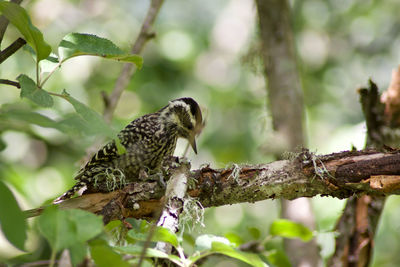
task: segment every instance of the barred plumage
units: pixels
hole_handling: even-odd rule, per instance
[[[77,182],[75,186],[60,197],[56,201],[63,200],[71,197],[81,188],[86,187],[85,193],[94,192],[109,192],[121,186],[127,182],[139,180],[139,174],[143,169],[148,174],[154,173],[160,170],[164,160],[168,157],[173,155],[176,145],[177,137],[187,138],[196,154],[197,152],[195,137],[200,132],[202,125],[202,116],[201,111],[197,103],[191,98],[181,98],[169,102],[169,104],[158,111],[154,113],[145,115],[136,119],[126,126],[118,135],[119,142],[124,151],[121,153],[119,146],[114,140],[108,143],[95,154],[79,172],[75,178]]]

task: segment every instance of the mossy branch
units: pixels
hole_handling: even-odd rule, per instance
[[[317,156],[305,150],[292,159],[276,161],[271,163],[255,165],[235,166],[222,169],[214,169],[207,166],[190,172],[188,179],[196,181],[188,188],[187,195],[196,199],[203,207],[208,207],[247,202],[254,202],[269,199],[293,199],[301,197],[330,196],[342,199],[355,195],[362,195],[366,194],[376,196],[400,194],[400,151],[378,152],[373,150],[349,151]],[[103,215],[105,223],[111,220],[130,217],[139,218],[148,218],[161,207],[165,189],[160,186],[156,181],[130,183],[122,189],[108,193],[102,193],[86,194],[57,204],[61,209],[78,208]],[[26,215],[30,217],[39,215],[43,208],[26,211]]]

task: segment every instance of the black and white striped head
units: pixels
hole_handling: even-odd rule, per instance
[[[168,123],[173,124],[177,126],[178,136],[187,139],[191,145],[195,153],[197,153],[197,149],[195,139],[196,135],[199,134],[203,126],[201,109],[194,99],[185,97],[186,98],[181,98],[170,101],[168,105],[163,108],[159,111],[161,114],[161,119]]]

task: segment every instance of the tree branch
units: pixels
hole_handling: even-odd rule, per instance
[[[0,79],[0,84],[5,84],[9,85],[14,86],[20,89],[21,87],[19,82],[12,81],[7,79]]]
[[[206,167],[190,172],[189,181],[196,181],[194,186],[188,189],[188,195],[196,198],[205,207],[218,206],[246,202],[253,202],[268,199],[293,199],[301,197],[312,197],[317,195],[337,197],[341,199],[356,195],[368,194],[374,196],[381,196],[395,194],[400,194],[400,151],[380,152],[369,150],[362,151],[351,151],[319,156],[314,155],[305,150],[294,159],[277,161],[267,164],[229,167],[224,169],[214,169]],[[102,193],[86,194],[57,204],[61,209],[78,208],[102,215],[105,223],[112,220],[130,217],[139,218],[151,218],[153,212],[159,210],[164,191],[155,181],[131,183],[122,189],[108,193]],[[31,217],[39,215],[44,208],[25,211],[26,216]]]
[[[23,38],[19,38],[12,43],[12,44],[2,51],[0,53],[0,64],[17,51],[23,46],[27,43],[26,42]]]
[[[123,91],[128,84],[131,77],[136,69],[135,65],[130,63],[124,64],[124,65],[121,73],[117,80],[113,90],[111,94],[107,99],[105,109],[103,113],[104,119],[108,122],[110,122],[118,102]],[[139,34],[131,50],[131,53],[136,54],[140,54],[145,45],[147,41],[156,36],[155,34],[150,32],[151,28],[160,9],[162,5],[164,0],[152,0],[149,7],[148,12],[143,23]]]
[[[4,35],[4,34],[7,28],[9,21],[4,16],[0,16],[0,43],[1,45]],[[19,4],[23,1],[21,0],[12,0],[9,2],[17,3],[15,4]]]

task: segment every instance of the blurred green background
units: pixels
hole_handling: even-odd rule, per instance
[[[198,140],[199,155],[189,154],[194,169],[205,163],[215,167],[225,167],[232,163],[259,163],[273,160],[269,141],[272,137],[271,120],[267,107],[267,96],[260,58],[257,56],[258,36],[257,14],[254,2],[249,0],[198,0],[190,1],[166,0],[155,23],[156,38],[145,47],[143,69],[136,73],[122,97],[114,116],[113,127],[119,129],[138,116],[158,110],[172,99],[184,96],[194,97],[204,109],[207,125]],[[357,88],[364,86],[371,77],[383,91],[390,83],[391,71],[400,63],[400,1],[394,0],[292,0],[291,4],[293,25],[306,107],[306,124],[309,149],[320,154],[350,149],[352,145],[363,149],[366,129],[358,100]],[[10,185],[24,210],[37,207],[45,201],[56,198],[74,184],[73,178],[87,149],[96,137],[66,134],[54,129],[44,128],[13,120],[0,120],[1,142],[3,149],[0,153],[0,178]],[[107,0],[37,0],[23,2],[36,26],[44,33],[46,41],[55,49],[65,34],[72,32],[89,33],[108,38],[127,52],[137,35],[150,1]],[[45,89],[57,93],[65,89],[73,96],[101,113],[103,106],[100,91],[111,92],[122,67],[120,63],[92,57],[79,57],[65,63],[48,82]],[[261,231],[260,240],[271,222],[280,215],[279,202],[269,200],[251,204],[243,204],[207,209],[204,222],[205,228],[197,224],[193,234],[208,233],[222,235],[234,232],[244,240],[255,239],[254,227]],[[398,266],[400,262],[399,222],[400,214],[397,208],[400,198],[393,196],[387,202],[375,243],[373,266]],[[345,201],[319,197],[312,200],[317,221],[318,239],[323,257],[329,256],[334,248],[332,229],[340,213]],[[21,72],[34,77],[34,62],[29,54],[22,49],[0,66],[0,78],[15,79]],[[0,84],[0,107],[33,108],[28,100],[19,98],[19,90]],[[50,109],[35,108],[37,112],[56,119],[73,112],[71,105],[61,99],[55,99],[55,107]],[[0,260],[21,253],[0,236]],[[19,37],[17,30],[9,26],[2,49]],[[239,262],[216,257],[210,264],[218,266],[233,266]],[[29,248],[36,251],[40,244],[33,230],[29,237]],[[175,154],[180,155],[187,144],[180,142]]]

